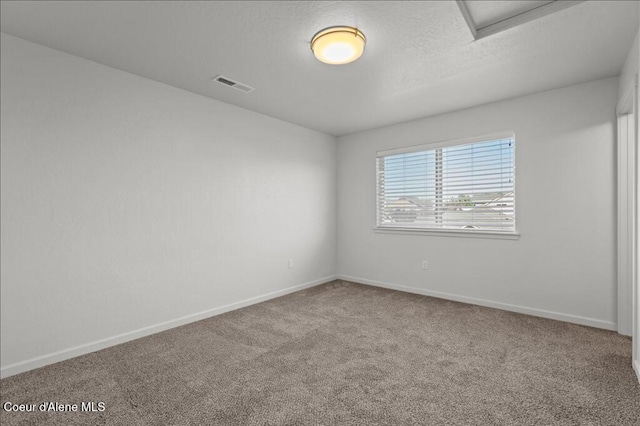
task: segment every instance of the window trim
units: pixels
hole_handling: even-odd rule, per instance
[[[487,230],[469,230],[449,228],[442,229],[434,228],[420,228],[389,226],[378,226],[378,170],[376,167],[374,207],[376,213],[374,218],[375,224],[372,230],[376,233],[387,234],[416,235],[448,237],[484,238],[513,240],[521,238],[517,227],[518,223],[516,219],[514,229],[509,231]],[[451,140],[443,140],[422,144],[376,151],[376,160],[387,156],[432,150],[460,145],[484,142],[493,140],[511,138],[515,139],[515,132],[511,130],[472,137],[462,138]],[[516,159],[514,154],[514,162],[513,166],[514,174],[514,213],[516,204]]]
[[[483,142],[500,139],[515,138],[515,131],[505,131],[503,132],[496,133],[475,137],[463,138],[452,140],[437,141],[429,143],[423,144],[377,151],[376,154],[376,158],[386,157],[387,156],[422,151],[429,150],[433,150],[444,147],[449,147],[459,145]]]
[[[429,229],[413,228],[391,227],[382,227],[376,226],[372,228],[375,233],[386,234],[413,235],[445,237],[479,238],[512,240],[516,240],[520,238],[520,233],[516,231],[507,231],[503,232],[497,231],[489,231],[483,230],[475,231],[452,229]]]

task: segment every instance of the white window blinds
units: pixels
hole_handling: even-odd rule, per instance
[[[377,160],[377,226],[384,228],[406,228],[473,231],[515,232],[515,195],[514,136],[510,134],[464,141],[458,141],[434,145],[379,152]]]

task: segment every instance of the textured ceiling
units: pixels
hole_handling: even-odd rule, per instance
[[[455,1],[405,2],[302,2],[244,1],[214,2],[86,1],[6,2],[1,3],[1,30],[6,33],[129,72],[333,135],[341,135],[508,98],[592,80],[618,75],[638,28],[638,1],[590,1],[474,42]],[[354,25],[364,31],[368,41],[363,58],[343,67],[319,63],[310,53],[309,40],[317,30],[333,25]],[[256,88],[254,92],[246,94],[212,82],[211,78],[220,74]]]

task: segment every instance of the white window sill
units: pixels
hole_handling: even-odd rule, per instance
[[[520,238],[520,234],[515,232],[484,231],[480,230],[453,230],[449,229],[445,230],[392,227],[374,227],[373,229],[375,233],[392,234],[421,235],[429,236],[450,237],[475,238],[500,239],[509,240],[516,240]]]

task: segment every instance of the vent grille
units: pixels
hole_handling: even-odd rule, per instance
[[[212,79],[220,84],[233,88],[240,91],[246,93],[253,92],[254,88],[245,84],[235,81],[222,75],[217,76]]]

